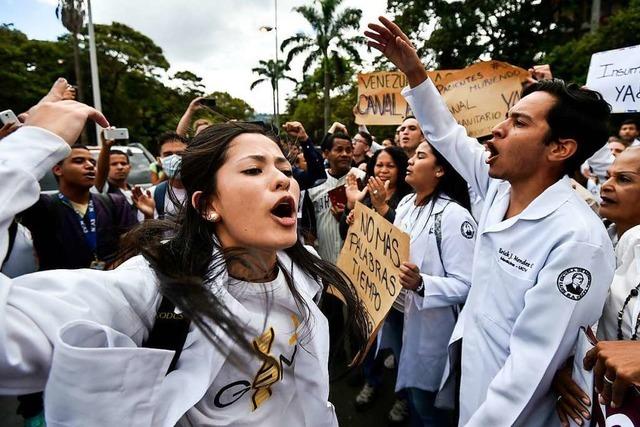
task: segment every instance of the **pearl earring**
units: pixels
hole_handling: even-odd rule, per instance
[[[207,221],[213,222],[217,222],[220,218],[219,214],[215,212],[209,212],[206,217]]]

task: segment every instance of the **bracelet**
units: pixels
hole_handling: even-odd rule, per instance
[[[422,277],[418,286],[414,291],[421,297],[424,297],[424,283],[422,279]]]

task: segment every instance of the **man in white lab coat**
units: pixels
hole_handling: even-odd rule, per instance
[[[480,217],[473,264],[472,285],[466,304],[451,339],[452,343],[462,338],[460,401],[460,426],[553,426],[561,424],[555,413],[556,396],[549,390],[552,377],[571,352],[575,344],[580,326],[594,324],[601,312],[615,266],[612,246],[600,220],[573,191],[567,174],[572,172],[597,149],[607,134],[606,122],[610,109],[599,94],[557,80],[539,82],[526,89],[522,98],[510,111],[507,119],[494,128],[485,152],[454,119],[427,74],[408,38],[395,24],[381,17],[382,25],[369,24],[369,45],[378,49],[406,74],[411,88],[402,91],[430,143],[447,158],[485,203]]]

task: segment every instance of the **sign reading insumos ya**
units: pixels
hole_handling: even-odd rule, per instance
[[[367,317],[368,347],[372,344],[376,337],[376,333],[402,288],[399,277],[401,264],[409,259],[409,236],[397,228],[377,213],[358,202],[354,211],[354,222],[350,227],[336,264],[351,280],[358,296],[365,308]]]
[[[441,70],[429,72],[429,76],[439,90],[457,121],[466,128],[469,135],[475,137],[489,135],[492,128],[504,118],[508,110],[519,100],[523,82],[529,77],[528,71],[504,62],[496,61],[489,61],[475,64],[461,70]],[[376,125],[398,125],[411,112],[400,91],[407,85],[406,77],[401,72],[377,72],[358,75],[358,104],[353,108],[357,124]]]
[[[606,101],[611,104],[613,113],[632,112],[640,111],[640,45],[596,53],[592,55],[587,78],[587,87],[600,92]]]

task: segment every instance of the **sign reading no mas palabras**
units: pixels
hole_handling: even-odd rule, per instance
[[[504,62],[496,61],[479,62],[461,70],[438,70],[427,73],[443,97],[455,119],[466,128],[468,134],[474,138],[490,134],[493,127],[504,119],[507,112],[520,98],[523,83],[529,76],[528,71]],[[406,78],[401,72],[379,72],[358,75],[358,103],[354,108],[356,123],[370,125],[398,125],[410,112],[408,105],[402,96],[401,91],[407,84]]]
[[[358,202],[354,211],[354,222],[350,227],[340,254],[337,261],[337,265],[352,281],[359,299],[363,302],[367,314],[368,349],[375,340],[377,331],[391,308],[401,289],[399,276],[401,263],[409,259],[409,236],[397,228],[373,210]]]
[[[640,111],[640,45],[596,53],[592,55],[587,78],[587,88],[600,92],[606,101],[611,104],[613,113],[634,112]]]

